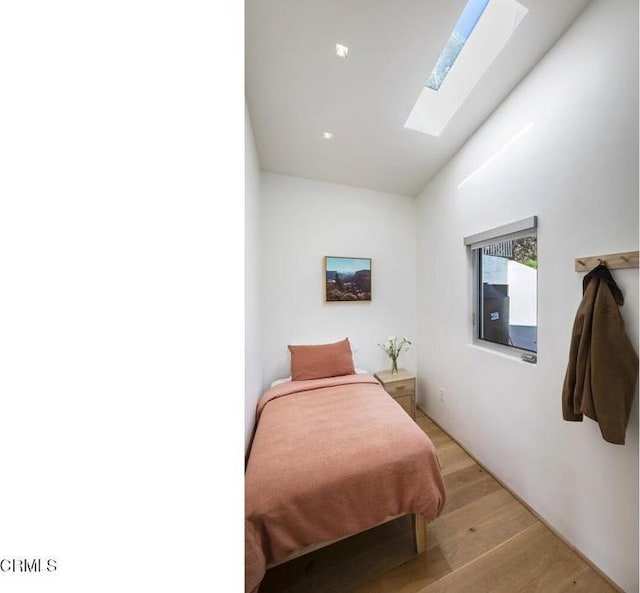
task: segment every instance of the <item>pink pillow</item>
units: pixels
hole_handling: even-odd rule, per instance
[[[313,345],[288,345],[291,356],[291,375],[293,381],[316,379],[346,375],[355,374],[352,352],[348,338],[338,342],[329,344]]]

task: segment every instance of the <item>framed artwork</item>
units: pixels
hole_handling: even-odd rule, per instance
[[[358,258],[325,256],[325,302],[346,302],[371,301],[371,258]]]

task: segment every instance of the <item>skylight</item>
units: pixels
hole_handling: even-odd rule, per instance
[[[505,46],[529,11],[516,0],[469,0],[466,5],[426,85],[422,88],[415,105],[405,124],[406,128],[436,136],[439,136],[495,59]]]
[[[451,67],[460,53],[468,38],[471,34],[490,0],[469,0],[458,20],[447,42],[444,47],[436,64],[427,81],[426,86],[431,89],[437,91],[440,87],[447,75]]]

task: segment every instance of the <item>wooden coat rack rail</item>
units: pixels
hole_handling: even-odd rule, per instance
[[[580,272],[588,272],[597,266],[601,263],[605,263],[608,268],[611,269],[638,268],[640,259],[638,251],[629,252],[617,253],[593,256],[577,258],[575,260],[575,271]]]

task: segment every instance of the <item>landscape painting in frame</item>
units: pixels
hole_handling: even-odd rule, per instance
[[[371,258],[335,257],[325,256],[325,265],[326,302],[344,302],[371,301]]]

